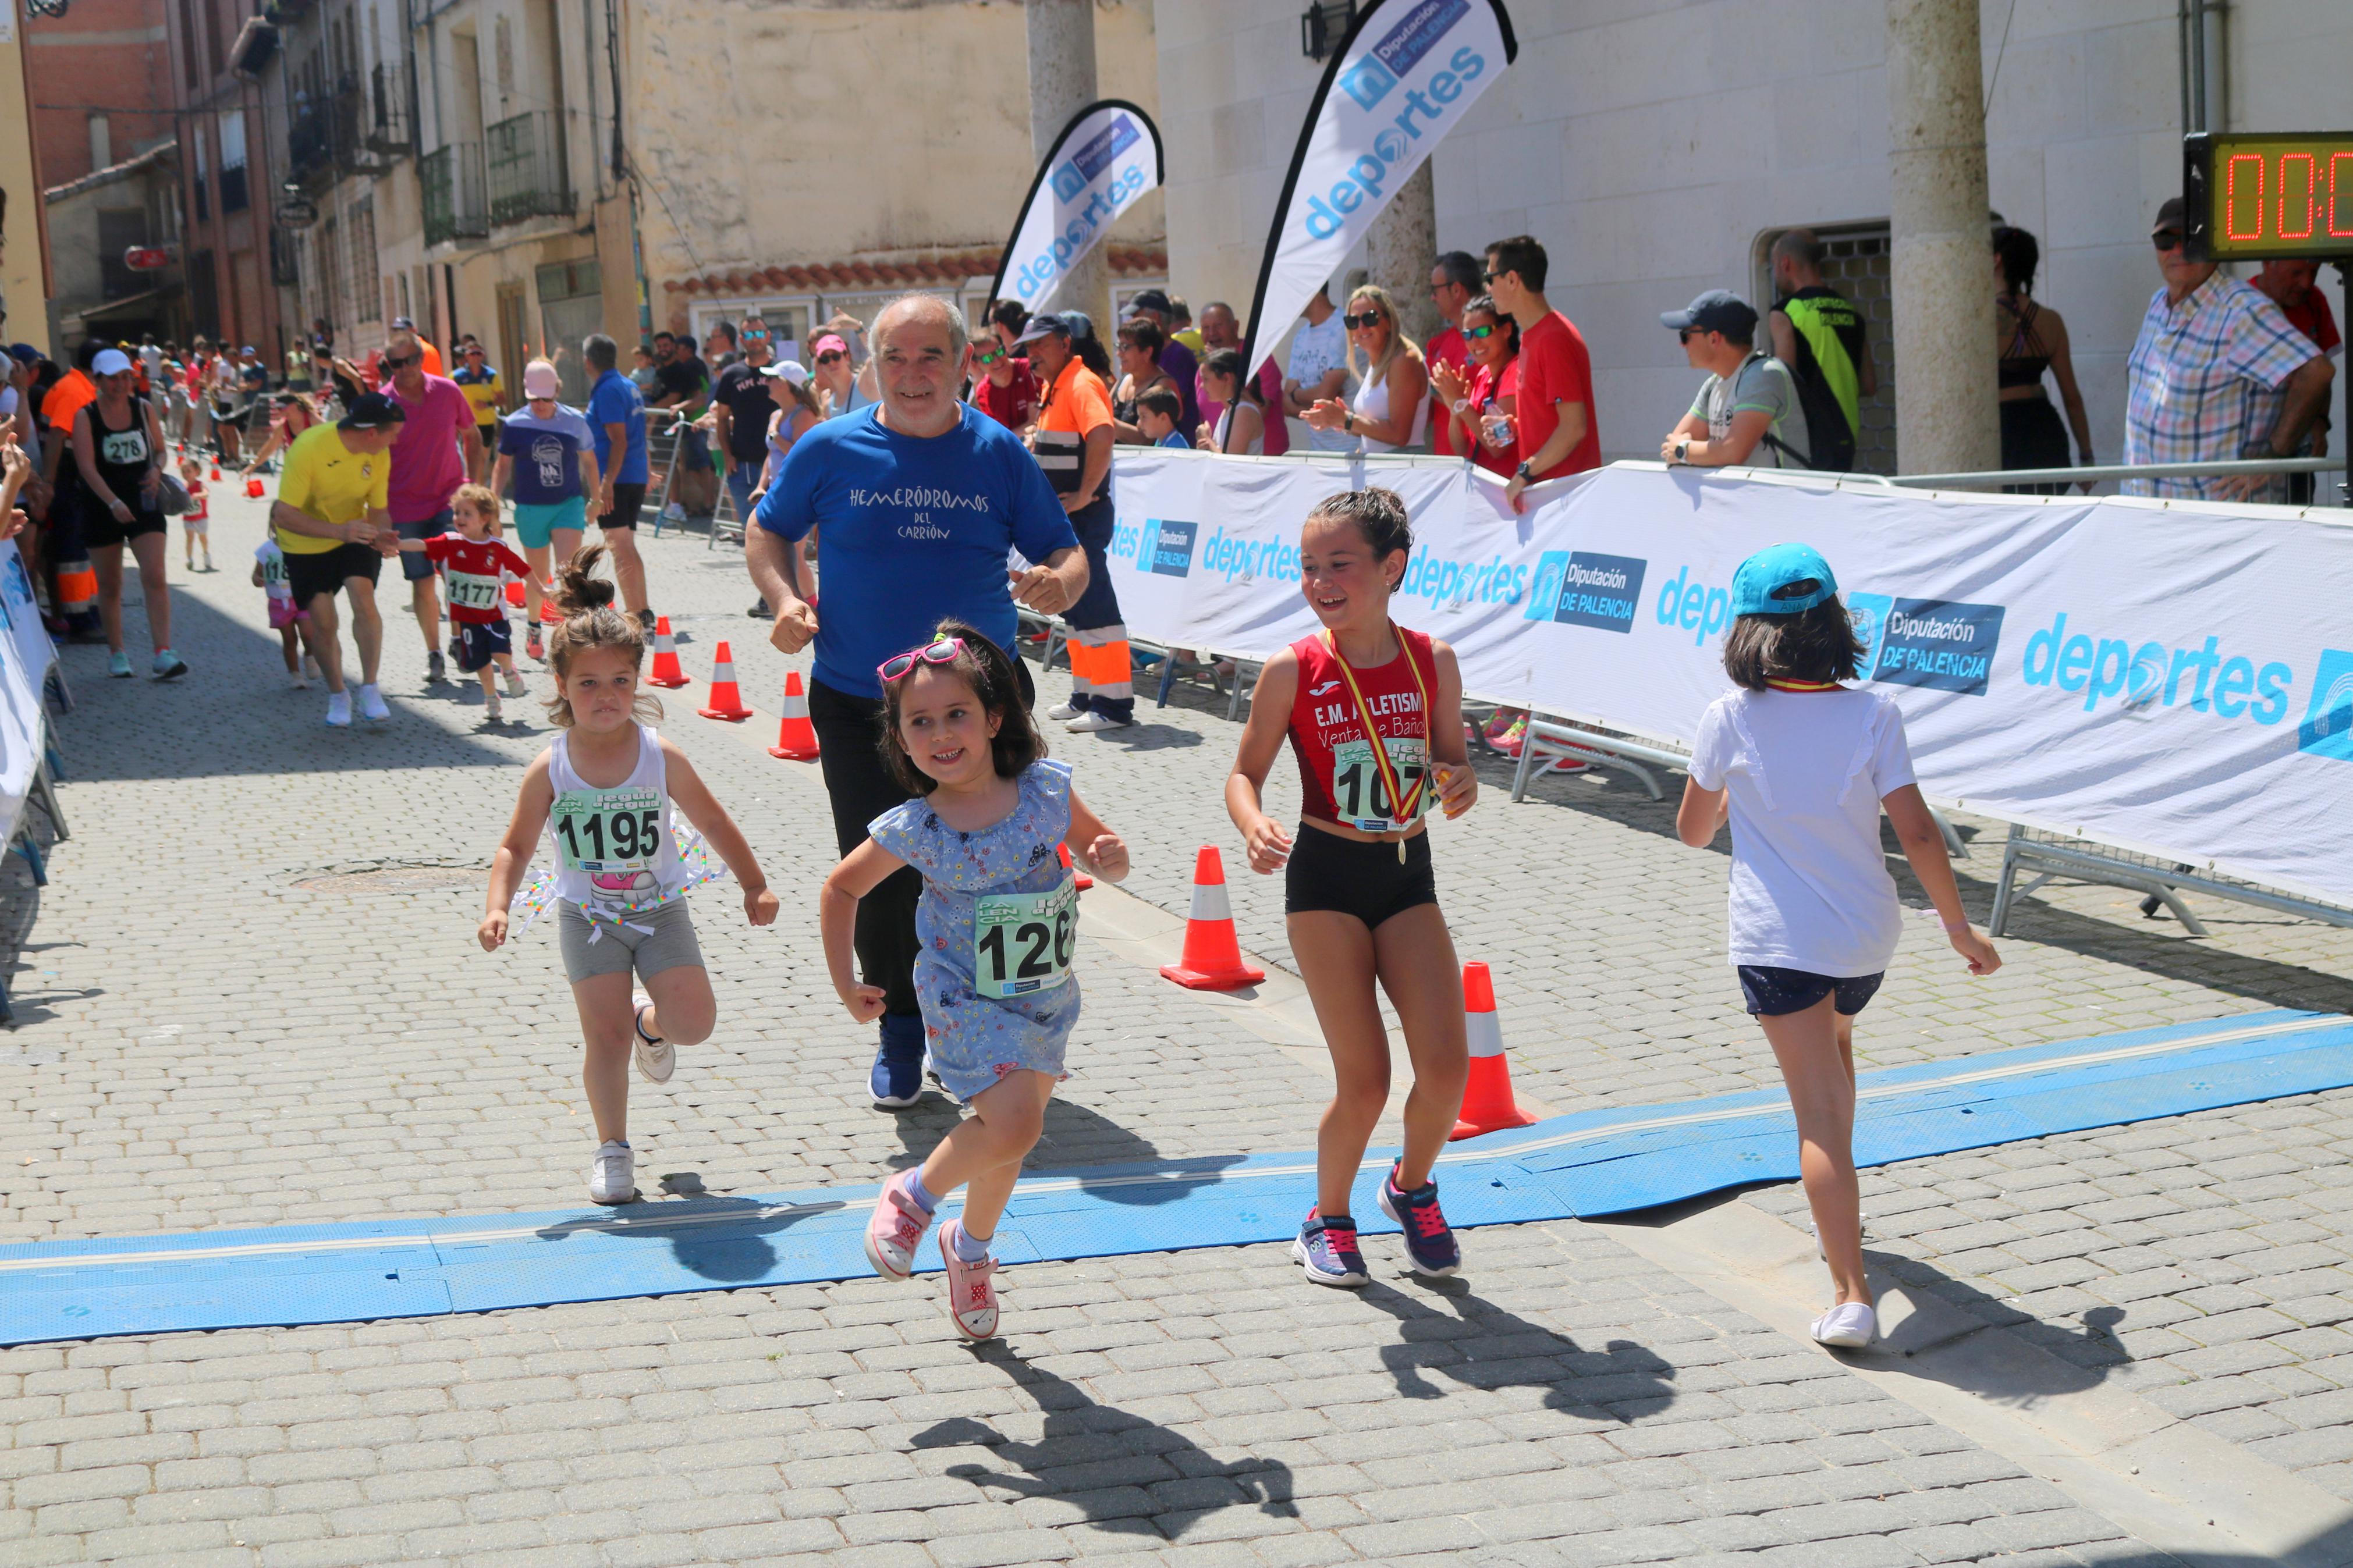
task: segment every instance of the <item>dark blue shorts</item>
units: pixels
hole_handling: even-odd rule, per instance
[[[1737,973],[1748,1012],[1753,1015],[1778,1016],[1802,1011],[1834,994],[1834,1010],[1839,1016],[1852,1016],[1862,1012],[1883,981],[1883,972],[1858,977],[1837,979],[1801,970],[1771,966],[1738,965]]]
[[[457,624],[460,645],[459,662],[461,672],[477,673],[491,664],[494,655],[512,654],[511,630],[504,617],[492,624],[464,622]]]
[[[417,540],[428,539],[451,531],[454,521],[453,511],[446,508],[432,518],[422,521],[396,524],[396,531],[401,538]],[[436,576],[438,569],[430,558],[422,552],[403,552],[398,555],[405,578],[412,583]]]

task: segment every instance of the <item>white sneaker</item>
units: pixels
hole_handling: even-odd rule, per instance
[[[303,671],[311,680],[323,680],[323,675],[316,658],[306,652],[302,658]]]
[[[635,1037],[634,1058],[640,1075],[651,1083],[666,1083],[672,1076],[675,1065],[675,1047],[667,1040],[649,1041],[636,1025],[642,1011],[652,1005],[649,995],[641,990],[632,994],[633,1015],[632,1031]]]
[[[1827,1346],[1853,1349],[1867,1347],[1876,1337],[1875,1313],[1872,1305],[1865,1303],[1847,1303],[1833,1308],[1811,1324],[1810,1331],[1816,1342]]]
[[[388,721],[392,716],[389,709],[377,686],[372,683],[362,685],[360,689],[361,710],[364,716],[372,722]]]
[[[330,693],[325,723],[334,727],[350,727],[352,721],[351,694],[347,691]]]
[[[505,693],[508,697],[520,699],[526,695],[527,687],[520,673],[515,671],[510,671],[504,676]]]
[[[1067,722],[1077,718],[1082,711],[1066,700],[1048,710],[1046,717],[1055,721]]]
[[[638,1194],[634,1181],[634,1154],[626,1142],[608,1142],[600,1145],[592,1164],[589,1181],[589,1193],[592,1202],[601,1205],[616,1205],[633,1202]]]
[[[502,721],[502,712],[500,697],[497,690],[493,689],[486,693],[485,705],[485,714],[486,721],[494,723]]]
[[[1065,727],[1071,733],[1089,733],[1133,726],[1133,720],[1118,720],[1098,710],[1090,710],[1081,714]]]
[[[309,682],[302,671],[299,669],[288,672],[291,689],[301,690],[308,689]]]

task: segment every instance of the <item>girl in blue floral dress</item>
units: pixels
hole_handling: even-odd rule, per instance
[[[1026,1156],[1040,1134],[1045,1106],[1064,1071],[1065,1047],[1080,1009],[1079,989],[1071,972],[1077,908],[1073,877],[1057,851],[1065,847],[1094,874],[1118,881],[1128,870],[1127,847],[1074,794],[1068,765],[1046,761],[1008,657],[973,627],[951,619],[939,624],[934,643],[883,662],[885,755],[895,774],[917,797],[875,819],[868,839],[841,861],[826,881],[819,911],[826,954],[837,992],[854,1018],[866,1023],[883,1011],[884,990],[854,979],[851,944],[859,900],[903,866],[915,866],[925,883],[916,919],[921,949],[914,972],[933,1072],[972,1111],[914,1172],[902,1173],[885,1184],[866,1230],[866,1252],[879,1275],[904,1280],[941,1199],[960,1185],[966,1188],[961,1216],[943,1224],[938,1244],[948,1281],[950,1314],[959,1331],[976,1341],[995,1335],[998,1314],[989,1244]]]

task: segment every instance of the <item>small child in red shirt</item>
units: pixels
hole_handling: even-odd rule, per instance
[[[487,721],[502,722],[501,704],[491,665],[504,676],[506,696],[521,698],[527,689],[513,665],[510,629],[504,612],[503,584],[507,574],[526,579],[530,565],[493,535],[499,518],[499,498],[486,486],[468,484],[457,489],[451,506],[457,532],[401,541],[401,550],[420,552],[444,569],[450,617],[459,637],[459,668],[479,676],[485,696]]]
[[[208,498],[206,487],[200,477],[201,469],[195,458],[182,458],[179,467],[182,480],[189,493],[190,504],[182,517],[186,553],[186,568],[192,573],[195,571],[198,542],[202,542],[205,561],[203,571],[215,571],[210,554]]]

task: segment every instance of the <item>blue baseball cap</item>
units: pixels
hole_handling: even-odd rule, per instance
[[[1777,543],[1755,553],[1743,562],[1735,574],[1731,592],[1733,615],[1795,615],[1834,598],[1839,587],[1829,563],[1815,548],[1799,542]]]
[[[1693,330],[1721,332],[1737,342],[1752,338],[1758,314],[1744,300],[1725,289],[1704,290],[1682,310],[1662,312],[1662,325],[1679,332]]]

